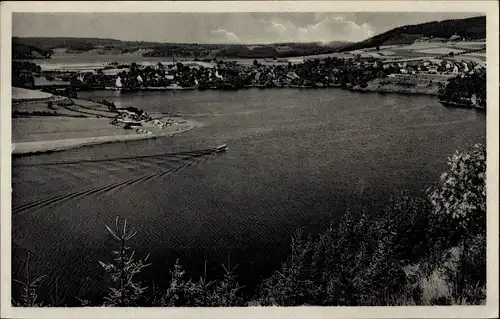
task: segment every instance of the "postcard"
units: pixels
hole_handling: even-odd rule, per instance
[[[1,130],[2,318],[494,318],[498,314],[498,2],[491,1],[398,1],[84,2],[6,2],[1,3],[2,27]]]

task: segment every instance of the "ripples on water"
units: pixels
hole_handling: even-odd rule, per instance
[[[249,90],[234,92],[219,91],[163,93],[154,92],[118,95],[113,92],[92,92],[90,98],[114,101],[118,106],[134,106],[156,112],[193,116],[205,126],[170,138],[93,146],[62,152],[13,159],[13,269],[18,274],[27,249],[33,252],[38,272],[67,279],[70,295],[83,295],[88,286],[100,280],[103,274],[97,261],[111,258],[109,252],[114,246],[104,227],[118,215],[129,220],[139,232],[133,243],[139,257],[151,253],[153,264],[146,277],[160,282],[168,280],[168,268],[178,256],[191,275],[199,275],[206,257],[209,264],[209,276],[219,273],[221,263],[231,256],[231,262],[240,264],[237,273],[243,277],[242,283],[250,286],[278,266],[287,253],[290,234],[300,225],[315,234],[348,210],[355,213],[363,207],[375,211],[392,195],[405,188],[416,194],[436,181],[446,166],[446,157],[455,150],[482,141],[485,135],[485,115],[471,110],[445,109],[431,97],[351,93],[339,90]],[[213,147],[228,143],[229,152],[215,155],[189,152]]]

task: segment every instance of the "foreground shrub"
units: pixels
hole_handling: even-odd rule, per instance
[[[435,214],[444,216],[449,224],[449,228],[453,231],[453,235],[459,240],[484,232],[486,225],[486,147],[481,144],[476,144],[467,152],[461,152],[457,151],[454,155],[448,158],[449,170],[441,175],[441,186],[431,191],[430,196]]]
[[[141,272],[143,268],[147,267],[150,264],[145,264],[147,257],[143,260],[135,261],[134,252],[126,243],[138,233],[134,230],[127,229],[127,220],[123,221],[123,226],[119,224],[118,216],[115,221],[115,231],[106,225],[106,229],[119,244],[119,250],[113,252],[114,258],[114,262],[105,262],[99,261],[99,263],[110,276],[112,281],[116,285],[109,288],[111,292],[105,297],[104,306],[138,306],[140,301],[144,297],[144,293],[147,288],[142,286],[141,282],[135,280],[135,275]]]
[[[454,270],[447,272],[447,277],[453,284],[452,296],[454,300],[464,299],[468,302],[478,302],[477,291],[481,291],[486,284],[486,147],[481,144],[476,144],[467,152],[457,152],[447,160],[449,168],[441,177],[441,185],[429,193],[432,202],[434,214],[441,217],[445,221],[448,234],[444,236],[449,240],[449,246],[456,247],[459,260]]]
[[[311,266],[313,250],[311,238],[304,238],[301,231],[297,231],[292,237],[291,254],[287,261],[283,263],[280,270],[275,271],[273,275],[268,279],[264,281],[261,287],[261,303],[264,305],[281,305],[294,306],[314,303],[317,288],[314,284],[312,270]]]
[[[421,213],[417,208],[417,203],[403,198],[397,202],[400,208],[405,207],[403,211],[390,208],[379,215],[369,219],[365,212],[358,219],[347,213],[338,226],[331,226],[314,241],[310,238],[304,239],[300,233],[292,238],[292,256],[268,279],[264,283],[261,289],[261,304],[266,305],[279,305],[288,306],[309,304],[339,306],[378,305],[389,295],[400,292],[406,283],[406,279],[403,266],[409,263],[408,257],[416,250],[423,250],[422,246],[427,240],[410,235],[420,223],[427,225],[416,216]],[[396,216],[396,212],[414,215]],[[406,218],[406,223],[398,222]]]
[[[32,279],[32,275],[30,271],[30,259],[31,255],[29,251],[27,257],[25,268],[25,277],[24,281],[15,279],[13,279],[13,282],[20,284],[22,288],[22,292],[18,301],[14,300],[12,301],[12,305],[18,307],[39,307],[43,305],[42,302],[39,302],[37,292],[40,282],[47,276],[43,275]]]
[[[186,278],[184,270],[178,259],[171,271],[171,279],[168,287],[166,291],[161,297],[157,306],[168,307],[196,306],[213,307],[244,306],[244,301],[241,292],[241,288],[234,275],[234,269],[223,266],[225,272],[222,279],[207,282],[205,269],[205,275],[196,282]]]

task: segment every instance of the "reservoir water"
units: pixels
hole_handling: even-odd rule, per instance
[[[118,106],[132,106],[159,113],[176,114],[204,123],[201,127],[172,137],[142,141],[101,145],[35,156],[13,158],[13,206],[12,229],[14,278],[20,277],[27,251],[32,251],[34,272],[56,278],[74,295],[85,296],[94,284],[100,282],[104,274],[97,261],[111,259],[110,251],[116,246],[104,228],[118,216],[125,219],[138,230],[138,236],[131,242],[139,258],[150,254],[151,265],[144,277],[159,283],[169,281],[169,268],[178,257],[189,275],[199,276],[207,259],[209,277],[220,273],[222,263],[238,264],[237,272],[243,284],[250,286],[279,266],[288,252],[290,235],[300,226],[313,236],[347,211],[354,214],[362,209],[375,211],[402,190],[418,194],[436,182],[446,167],[446,158],[457,149],[464,149],[483,140],[486,134],[486,115],[473,110],[445,108],[434,97],[352,92],[336,89],[301,90],[285,89],[262,90],[250,89],[235,92],[221,91],[201,91],[157,92],[121,94],[105,91],[79,93],[79,97],[113,101]],[[226,153],[198,156],[183,152],[215,147],[226,143],[229,148]],[[133,158],[145,155],[160,155],[148,158]]]

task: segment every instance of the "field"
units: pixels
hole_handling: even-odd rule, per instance
[[[178,119],[164,118],[158,120],[169,124],[162,126],[156,125],[152,122],[144,123],[140,129],[132,129],[126,130],[109,122],[118,115],[111,111],[104,105],[91,101],[73,99],[75,104],[59,105],[56,100],[51,106],[46,101],[58,98],[51,94],[30,90],[19,89],[15,88],[13,96],[24,101],[31,100],[31,102],[15,103],[12,108],[12,137],[14,154],[24,154],[60,150],[88,145],[113,142],[134,140],[173,135],[196,127],[198,123]]]
[[[126,131],[116,126],[110,124],[108,119],[86,118],[50,117],[30,117],[28,118],[16,118],[12,119],[12,137],[13,143],[24,142],[32,142],[82,138],[99,136],[120,135],[129,132],[135,133],[135,131]]]
[[[463,50],[459,50],[450,48],[431,48],[427,49],[416,51],[420,53],[425,53],[436,54],[445,55],[453,52],[455,54],[464,52]]]
[[[13,102],[30,100],[37,100],[50,99],[53,97],[52,94],[33,90],[24,89],[22,88],[12,87],[12,100]]]
[[[484,62],[486,56],[485,51],[474,52],[466,53],[466,51],[475,50],[479,50],[485,47],[485,42],[479,41],[469,42],[420,42],[409,44],[380,46],[378,51],[376,47],[364,48],[366,49],[355,50],[343,53],[351,57],[357,55],[365,58],[372,57],[384,59],[421,58],[436,58],[449,55],[451,53],[458,55],[452,59],[457,60],[462,60],[478,62]]]

